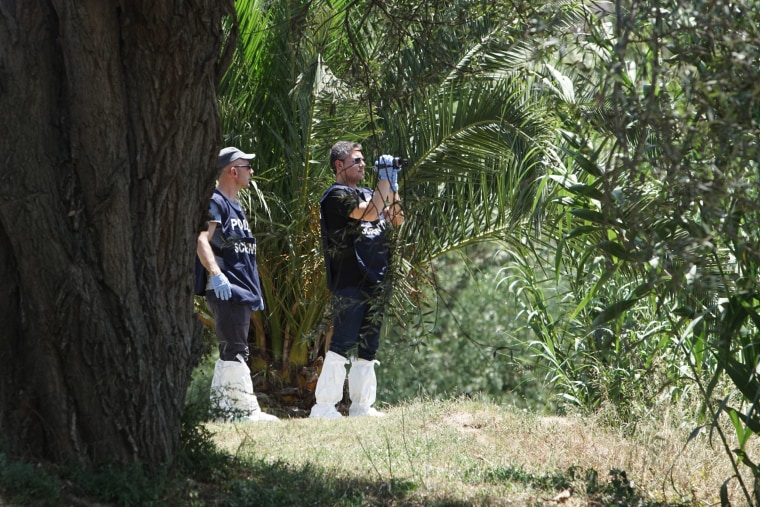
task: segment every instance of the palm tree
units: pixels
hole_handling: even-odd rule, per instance
[[[539,192],[539,177],[550,159],[553,136],[550,117],[542,103],[530,96],[531,83],[502,65],[500,69],[473,62],[498,60],[497,56],[508,52],[512,32],[500,22],[503,11],[483,7],[483,17],[473,22],[461,21],[467,2],[431,11],[433,4],[414,7],[381,8],[375,3],[313,1],[308,3],[238,0],[240,45],[219,93],[226,141],[256,152],[257,186],[250,192],[249,211],[259,242],[259,261],[268,309],[253,320],[260,363],[253,366],[278,372],[287,385],[296,385],[298,371],[317,357],[329,331],[322,320],[328,301],[319,246],[318,199],[334,177],[326,164],[331,144],[338,139],[360,140],[370,161],[383,152],[401,155],[411,161],[402,173],[403,198],[408,219],[397,235],[399,254],[393,284],[419,285],[425,267],[436,256],[479,240],[497,237],[509,239],[513,229],[524,226]],[[399,290],[399,297],[416,291]]]

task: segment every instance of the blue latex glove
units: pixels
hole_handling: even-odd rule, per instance
[[[223,273],[219,273],[211,278],[212,286],[214,290],[217,297],[221,300],[225,301],[230,299],[231,295],[231,286],[227,278]]]
[[[397,171],[393,166],[393,156],[389,155],[382,155],[375,163],[375,169],[378,173],[379,178],[382,180],[384,179],[389,181],[391,191],[398,192],[397,177]]]

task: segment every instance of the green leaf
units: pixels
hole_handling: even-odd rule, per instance
[[[598,189],[593,186],[584,184],[573,184],[567,188],[571,193],[587,197],[598,200],[603,200],[604,194]]]
[[[590,233],[599,230],[599,228],[595,226],[584,225],[584,226],[575,227],[568,232],[564,237],[565,239],[569,239]]]
[[[579,218],[595,223],[602,225],[607,225],[609,222],[605,216],[600,212],[587,209],[573,209],[568,212]]]
[[[728,485],[732,478],[729,478],[721,485],[720,490],[720,497],[721,507],[731,507],[731,503],[730,503],[728,491]]]
[[[609,240],[607,241],[603,241],[598,244],[598,247],[605,252],[609,254],[624,260],[629,261],[633,261],[637,259],[636,255],[618,243]]]
[[[619,317],[626,311],[632,307],[638,300],[638,298],[632,298],[619,301],[605,308],[594,320],[592,324],[593,327],[597,327],[604,323]]]

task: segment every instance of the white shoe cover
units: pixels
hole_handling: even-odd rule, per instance
[[[240,421],[249,422],[282,422],[279,418],[273,415],[265,413],[261,411],[259,411],[252,415],[239,419]]]
[[[316,404],[312,407],[309,418],[326,418],[330,419],[343,417],[336,408],[336,404],[341,401],[343,394],[343,388],[346,375],[345,365],[347,362],[346,358],[336,353],[329,351],[325,357],[322,370],[319,376],[315,390]]]
[[[239,420],[248,421],[275,422],[280,420],[275,416],[263,413],[260,408],[254,392],[249,368],[239,355],[237,361],[227,361],[217,360],[211,385],[211,397],[212,407],[220,412],[224,420]]]
[[[378,361],[370,361],[362,359],[354,359],[350,368],[348,377],[349,383],[349,392],[352,403],[349,408],[349,416],[360,416],[383,417],[387,415],[371,407],[376,400],[376,392],[377,382],[374,368]]]

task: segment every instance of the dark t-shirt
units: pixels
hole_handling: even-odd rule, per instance
[[[385,221],[383,217],[373,221],[358,220],[349,217],[352,210],[362,202],[370,201],[372,197],[372,190],[363,187],[353,188],[335,183],[324,194],[320,203],[322,234],[327,273],[328,288],[332,291],[350,287],[368,287],[381,283],[389,264],[389,251],[387,243]]]

